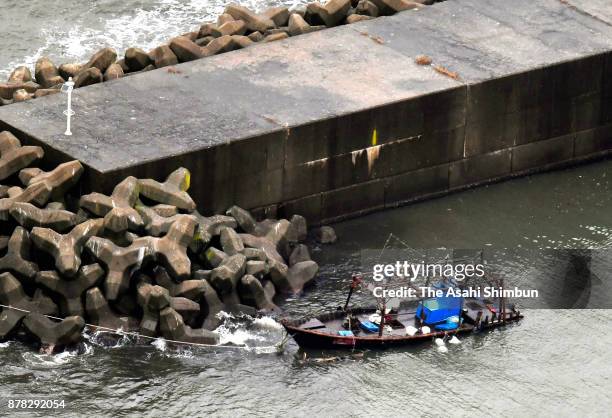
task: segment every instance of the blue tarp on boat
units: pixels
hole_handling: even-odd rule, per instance
[[[439,297],[437,298],[426,299],[419,304],[416,313],[416,317],[421,318],[424,311],[424,323],[428,325],[438,324],[444,322],[449,318],[453,316],[461,316],[461,311],[463,298],[459,297]]]
[[[460,324],[460,317],[458,316],[451,316],[443,323],[437,324],[433,327],[437,330],[453,330],[457,328]]]
[[[359,324],[362,329],[368,332],[378,332],[379,330],[379,326],[369,321],[361,321],[360,324]]]
[[[433,327],[437,330],[444,331],[445,331],[457,329],[459,325],[458,323],[453,323],[443,322],[445,323],[438,324]]]

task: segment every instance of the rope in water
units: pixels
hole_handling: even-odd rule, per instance
[[[85,327],[91,328],[96,331],[101,330],[120,335],[125,335],[152,340],[163,341],[167,343],[187,345],[189,346],[215,348],[241,350],[251,351],[255,350],[259,351],[264,350],[273,349],[277,350],[282,348],[287,339],[286,335],[279,343],[274,345],[257,347],[239,346],[219,345],[199,343],[188,342],[176,340],[172,340],[161,337],[151,337],[134,332],[124,331],[120,329],[116,329],[85,323]],[[31,311],[16,307],[13,306],[0,304],[0,307],[22,312],[29,314]],[[53,320],[61,321],[64,319],[50,315],[40,314],[43,316]]]

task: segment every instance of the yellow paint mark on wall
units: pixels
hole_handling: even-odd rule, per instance
[[[377,131],[375,127],[372,133],[371,145],[374,146],[378,145],[377,144]]]
[[[189,189],[190,185],[190,179],[191,175],[189,171],[190,170],[186,170],[186,173],[183,184],[180,185],[180,190],[185,191],[186,191]]]

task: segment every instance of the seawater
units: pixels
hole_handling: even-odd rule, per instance
[[[28,411],[27,416],[130,416],[141,414],[152,416],[373,416],[506,416],[510,417],[611,416],[612,368],[609,358],[612,341],[612,309],[526,309],[524,321],[501,330],[472,336],[442,352],[431,342],[416,347],[359,353],[302,351],[291,341],[281,355],[267,349],[282,338],[282,332],[270,317],[252,323],[230,322],[220,330],[226,343],[245,344],[253,349],[246,351],[170,347],[161,339],[146,347],[135,346],[126,338],[113,347],[102,347],[94,336],[88,336],[84,351],[42,356],[15,342],[0,343],[0,399],[34,397],[65,400],[65,411]],[[362,248],[381,248],[391,232],[414,248],[610,248],[612,244],[612,160],[570,169],[513,180],[379,213],[335,225],[340,239],[336,246],[314,247],[313,256],[322,265],[318,282],[302,296],[289,299],[282,306],[288,316],[305,316],[343,304],[351,274],[359,269]],[[221,13],[227,1],[213,0],[113,0],[56,2],[0,0],[0,80],[4,80],[16,65],[32,65],[40,56],[48,56],[57,63],[86,61],[93,52],[108,45],[121,53],[128,47],[152,48],[183,32],[190,31]],[[302,1],[269,1],[240,2],[257,10],[281,4],[292,6]],[[594,283],[590,297],[610,300],[609,283]],[[570,301],[576,292],[561,285],[548,290]],[[356,303],[371,301],[365,292],[355,295]],[[507,259],[506,266],[510,272],[521,262]],[[530,276],[524,276],[520,283],[529,283]]]
[[[611,416],[612,368],[609,358],[612,345],[612,309],[524,309],[525,319],[501,330],[461,338],[461,343],[441,350],[432,342],[408,348],[360,352],[301,351],[291,340],[281,355],[272,350],[229,351],[204,348],[171,348],[160,340],[149,346],[135,346],[128,341],[108,349],[88,340],[86,352],[41,356],[18,343],[0,344],[0,398],[32,396],[66,400],[67,408],[61,416],[132,416],[139,413],[151,416],[311,416],[340,417],[437,416],[516,417]],[[324,309],[332,309],[344,303],[351,273],[359,269],[361,248],[381,248],[391,231],[416,248],[458,247],[475,248],[489,245],[498,248],[543,248],[547,246],[609,248],[612,241],[612,160],[569,169],[517,179],[371,215],[335,225],[340,240],[334,246],[314,247],[313,255],[322,267],[318,282],[302,296],[289,299],[282,306],[288,316],[307,316]],[[231,321],[222,329],[224,341],[255,347],[269,347],[282,338],[282,331],[271,319],[265,318],[254,324]],[[549,291],[569,300],[573,297],[562,283],[551,280]],[[601,284],[591,292],[610,301],[609,285]],[[364,291],[354,296],[357,303],[372,301]],[[51,416],[49,412],[30,411],[29,416]]]
[[[34,0],[30,1],[0,0],[0,82],[4,82],[12,70],[19,65],[29,65],[33,70],[33,65],[40,56],[48,56],[57,65],[70,62],[86,62],[93,53],[104,47],[114,47],[121,56],[128,47],[140,47],[146,51],[167,42],[171,38],[186,32],[195,30],[206,21],[214,21],[230,1],[222,0],[109,0],[81,1],[77,0],[53,1]],[[236,2],[255,10],[263,10],[269,7],[282,5],[291,6],[306,3],[302,0],[250,0]]]

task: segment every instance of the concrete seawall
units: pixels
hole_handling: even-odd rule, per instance
[[[87,166],[83,186],[105,192],[126,175],[163,178],[178,166],[189,167],[200,188],[191,193],[204,212],[222,211],[232,204],[279,215],[302,214],[313,224],[335,220],[487,182],[608,155],[612,147],[612,11],[602,1],[516,0],[456,0],[419,10],[327,30],[179,65],[172,72],[162,69],[74,91],[75,118],[72,137],[64,137],[63,97],[57,95],[0,108],[0,130],[11,130],[25,142],[44,146],[50,164],[77,157]],[[432,58],[433,66],[417,66],[414,58],[421,53]],[[456,74],[455,78],[434,69],[434,65]]]

